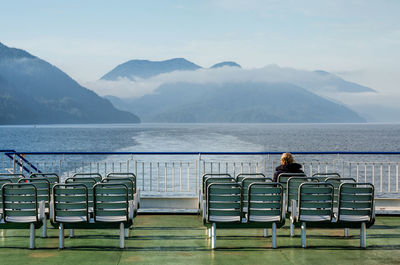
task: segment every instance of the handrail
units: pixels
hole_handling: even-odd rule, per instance
[[[11,152],[5,152],[5,155],[107,155],[111,154],[116,155],[279,155],[285,152],[69,152],[71,151],[65,152],[17,152],[11,149]],[[309,152],[305,151],[295,151],[291,154],[298,155],[317,155],[321,154],[328,155],[385,155],[400,155],[400,152],[367,151],[313,151]]]

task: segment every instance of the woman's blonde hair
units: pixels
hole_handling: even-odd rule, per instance
[[[283,153],[281,157],[281,163],[282,165],[286,165],[292,163],[296,162],[295,161],[291,153]]]

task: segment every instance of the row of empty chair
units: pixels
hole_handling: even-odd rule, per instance
[[[35,229],[43,227],[42,237],[47,237],[47,219],[50,218],[51,225],[59,230],[59,249],[64,248],[64,229],[70,229],[70,236],[73,236],[73,229],[85,229],[116,228],[120,229],[120,247],[124,248],[124,238],[129,235],[129,229],[132,225],[139,205],[139,195],[136,186],[136,176],[132,173],[110,173],[103,179],[99,173],[77,173],[60,184],[60,179],[56,173],[35,173],[26,178],[23,174],[0,174],[1,196],[2,200],[0,206],[0,228],[19,229],[30,228],[30,248],[35,248]]]
[[[294,227],[302,227],[302,246],[306,248],[306,227],[333,228],[345,228],[345,235],[348,235],[348,228],[360,228],[360,247],[366,247],[366,228],[372,226],[375,220],[374,205],[374,188],[372,184],[366,183],[356,183],[354,179],[348,178],[341,178],[338,173],[319,173],[309,177],[302,173],[283,173],[278,176],[278,182],[274,183],[262,174],[240,174],[234,178],[227,174],[205,174],[202,179],[203,184],[200,197],[201,201],[200,207],[204,224],[208,228],[208,232],[211,239],[211,247],[215,249],[216,237],[216,228],[272,228],[272,247],[276,248],[276,228],[282,227],[285,222],[285,216],[290,218],[290,235],[294,236]]]

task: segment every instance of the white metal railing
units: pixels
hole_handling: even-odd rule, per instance
[[[53,172],[59,174],[62,180],[70,177],[75,173],[100,173],[103,177],[112,172],[133,172],[137,177],[137,183],[143,192],[178,193],[196,193],[199,189],[201,176],[206,173],[228,173],[234,176],[240,173],[263,173],[267,176],[272,177],[276,167],[279,163],[279,157],[267,155],[241,156],[219,156],[215,155],[209,156],[160,156],[156,157],[138,156],[114,156],[109,154],[101,159],[88,161],[85,157],[68,156],[58,157],[43,157],[39,160],[34,160],[35,156],[29,158],[30,163],[43,172]],[[295,157],[303,167],[305,173],[310,176],[315,173],[322,172],[337,172],[343,177],[351,177],[360,182],[369,182],[374,184],[377,195],[387,197],[400,197],[399,186],[399,170],[400,156],[390,157],[381,156],[377,157],[369,156],[364,157],[360,156],[354,157],[349,156],[323,155],[313,156],[299,155]],[[23,171],[24,161],[20,165],[6,157],[0,157],[0,172],[14,171],[19,173]]]

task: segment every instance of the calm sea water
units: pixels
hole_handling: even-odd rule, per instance
[[[13,149],[19,151],[135,151],[256,151],[400,151],[400,124],[133,124],[131,125],[63,125],[29,126],[0,126],[0,149]]]

